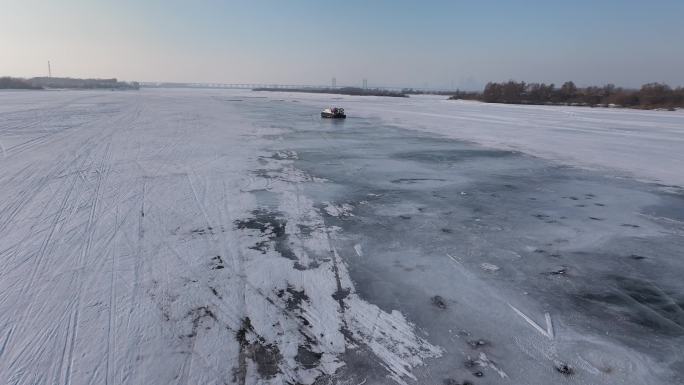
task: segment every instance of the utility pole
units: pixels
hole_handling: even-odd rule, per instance
[[[49,59],[48,62],[48,77],[51,78],[51,67]]]

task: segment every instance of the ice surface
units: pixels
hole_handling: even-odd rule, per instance
[[[476,142],[487,146],[511,150],[518,150],[549,159],[605,171],[611,174],[635,177],[647,181],[684,186],[684,129],[684,110],[674,111],[646,111],[619,109],[576,107],[505,105],[463,101],[450,101],[441,96],[414,96],[408,99],[371,97],[366,98],[308,95],[296,95],[299,101],[317,106],[332,100],[341,105],[345,105],[351,116],[381,119],[396,126],[435,133],[452,138]],[[294,94],[278,93],[278,98],[291,99]]]
[[[684,286],[680,281],[684,266],[684,196],[681,191],[684,113],[486,105],[425,97],[405,99],[202,90],[155,90],[135,92],[0,92],[0,262],[0,384],[442,384],[574,383],[669,384],[684,382]],[[345,122],[321,121],[318,109],[333,103],[343,105],[350,114]]]

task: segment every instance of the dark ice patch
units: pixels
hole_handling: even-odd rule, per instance
[[[268,179],[279,179],[283,171],[282,167],[278,169],[258,169],[254,171],[253,172],[254,175],[261,178]]]
[[[550,275],[561,276],[565,276],[567,273],[567,268],[563,267],[555,270],[550,271],[548,274]]]
[[[307,266],[302,265],[299,261],[297,261],[293,264],[293,268],[300,271],[304,271],[308,269]]]
[[[225,267],[224,262],[219,254],[216,256],[211,258],[211,269],[213,270],[217,270],[224,269]]]
[[[436,295],[431,298],[431,301],[432,305],[438,308],[443,310],[447,308],[447,304],[446,300],[442,297],[438,295]]]
[[[390,181],[391,183],[396,184],[415,184],[420,182],[431,181],[438,181],[442,182],[446,181],[445,179],[435,178],[398,178],[400,179],[395,179]]]
[[[312,233],[316,229],[308,225],[301,224],[297,224],[297,228],[299,229],[299,234],[301,234],[302,236],[309,237]]]
[[[402,159],[425,163],[453,163],[460,162],[476,158],[502,158],[514,155],[515,153],[510,151],[467,149],[462,149],[460,150],[444,150],[422,151],[396,153],[392,155],[393,158],[398,159]]]
[[[673,336],[679,336],[684,335],[684,298],[679,294],[670,293],[651,282],[636,278],[620,276],[608,276],[603,279],[609,283],[609,290],[598,292],[584,292],[577,295],[576,300],[582,305],[590,308],[598,314],[605,312],[617,314],[618,318],[625,317],[634,325],[648,329],[654,333]]]
[[[572,375],[574,372],[573,368],[567,364],[562,362],[556,362],[554,365],[555,370],[559,373],[563,375],[568,376]]]
[[[257,371],[262,378],[271,378],[280,372],[279,364],[282,359],[282,357],[277,346],[273,344],[263,344],[258,342],[253,344],[252,343],[251,353],[252,359],[257,365]]]
[[[658,205],[646,207],[642,212],[655,217],[661,217],[671,219],[680,222],[684,222],[684,195],[680,194],[661,194],[659,197],[662,203]]]
[[[211,286],[209,287],[213,295],[220,299],[222,299],[222,297],[217,290],[217,289]]]
[[[296,152],[287,150],[285,151],[280,151],[272,154],[271,159],[278,160],[294,160],[298,159]]]
[[[270,379],[280,372],[279,365],[282,360],[282,356],[278,347],[274,344],[267,344],[264,338],[258,335],[254,330],[248,316],[243,320],[241,328],[236,332],[236,338],[240,347],[238,369],[236,370],[238,376],[246,374],[246,366],[245,359],[249,358],[256,363],[257,368],[257,372],[263,379]]]
[[[186,314],[186,318],[190,318],[192,326],[190,333],[189,333],[183,337],[192,338],[196,337],[199,328],[202,322],[206,320],[210,320],[217,321],[215,314],[211,311],[209,307],[205,306],[201,306],[192,309]]]
[[[320,364],[320,360],[323,354],[321,353],[312,351],[310,347],[300,345],[298,348],[297,354],[294,359],[306,369],[311,369],[316,367]]]
[[[248,247],[250,249],[259,251],[263,254],[265,254],[269,249],[270,241],[264,240],[266,241],[259,241],[253,245]]]
[[[473,385],[471,382],[466,380],[462,382],[460,382],[455,379],[451,378],[448,378],[443,380],[443,385]]]
[[[293,286],[289,286],[284,290],[279,290],[276,295],[280,298],[285,298],[287,310],[292,311],[301,308],[301,304],[305,301],[309,302],[309,298],[306,294],[304,290],[296,290]]]
[[[211,228],[195,228],[197,229],[193,229],[190,231],[192,234],[203,235],[208,234],[206,233],[213,234],[213,232]]]
[[[289,237],[286,232],[286,226],[287,222],[279,213],[261,209],[252,211],[254,217],[235,221],[235,224],[238,229],[248,229],[260,231],[261,235],[266,237],[269,241],[260,241],[250,248],[265,253],[268,248],[269,243],[272,244],[275,251],[285,258],[293,260],[297,260],[296,256],[289,246]]]
[[[339,302],[343,300],[350,294],[351,290],[350,288],[341,288],[336,291],[336,292],[332,294],[332,296],[335,300]]]
[[[467,342],[470,347],[474,349],[478,349],[489,345],[489,342],[483,339],[478,339],[476,340],[471,340]]]

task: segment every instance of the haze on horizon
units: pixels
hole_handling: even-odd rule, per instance
[[[359,85],[365,77],[370,85],[478,88],[488,81],[516,80],[557,83],[572,80],[581,85],[612,83],[632,88],[648,82],[660,81],[675,86],[684,85],[684,22],[684,2],[676,0],[633,1],[499,1],[372,1],[228,1],[208,0],[199,2],[111,0],[89,1],[5,0],[0,18],[0,76],[34,77],[46,75],[48,59],[53,63],[53,76],[88,77],[116,77],[123,80],[192,82],[238,82],[304,84],[329,84],[333,76],[339,85]]]

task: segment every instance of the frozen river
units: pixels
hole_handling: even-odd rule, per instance
[[[564,384],[672,384],[684,382],[684,188],[684,113],[677,112],[490,105],[425,97],[404,99],[210,90],[160,90],[133,92],[0,92],[0,384],[8,384]],[[319,110],[333,103],[346,107],[349,118],[344,121],[320,120]]]

